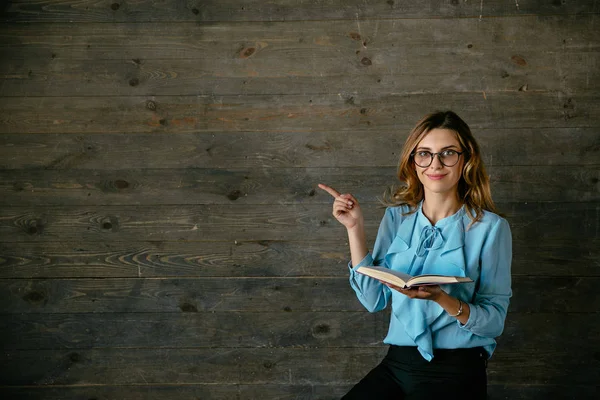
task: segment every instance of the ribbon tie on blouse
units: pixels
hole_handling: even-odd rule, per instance
[[[420,235],[419,242],[418,246],[416,250],[416,255],[420,257],[424,256],[428,250],[433,250],[441,248],[444,244],[444,239],[441,233],[441,229],[435,226],[425,226],[422,230]]]

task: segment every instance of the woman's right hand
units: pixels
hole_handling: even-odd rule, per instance
[[[356,227],[360,227],[364,226],[363,214],[358,202],[351,194],[341,194],[334,189],[324,184],[318,184],[318,187],[328,193],[334,198],[333,209],[333,216],[343,225],[349,230],[350,230]]]

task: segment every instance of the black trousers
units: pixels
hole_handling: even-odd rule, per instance
[[[430,363],[422,357],[416,347],[401,347],[392,345],[383,361],[371,371],[344,396],[342,400],[411,400],[430,399],[483,400],[487,398],[487,352],[481,347],[465,349],[440,349],[434,350],[434,358]]]

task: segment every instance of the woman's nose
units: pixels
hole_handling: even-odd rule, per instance
[[[431,167],[434,169],[440,169],[444,166],[443,165],[440,160],[439,154],[435,154],[437,155],[434,155],[432,160]]]

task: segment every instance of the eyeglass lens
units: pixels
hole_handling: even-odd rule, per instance
[[[449,167],[455,166],[459,159],[460,154],[455,151],[446,151],[439,153],[433,153],[425,151],[415,153],[414,158],[416,164],[421,167],[429,167],[433,161],[433,157],[437,155],[439,160],[444,166]]]

